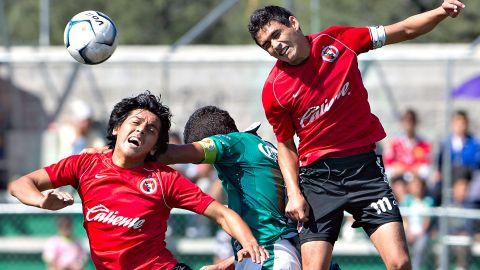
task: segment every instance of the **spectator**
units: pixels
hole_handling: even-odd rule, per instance
[[[438,169],[433,176],[432,191],[431,191],[435,199],[437,204],[441,204],[441,183],[443,178],[442,173],[443,160],[444,156],[443,151],[445,149],[445,145],[448,144],[450,153],[450,158],[452,169],[452,171],[462,168],[467,168],[472,172],[480,168],[480,141],[469,131],[469,119],[466,111],[460,110],[454,112],[451,123],[452,134],[443,142],[440,148],[437,165]]]
[[[60,139],[65,143],[63,151],[65,156],[80,153],[81,150],[88,147],[99,147],[105,145],[105,141],[102,134],[98,132],[94,125],[93,114],[93,110],[87,103],[82,100],[76,100],[71,103],[72,113],[72,117],[70,125],[66,125],[68,129],[69,127],[73,136],[69,136],[65,133],[63,138]]]
[[[392,178],[403,176],[408,179],[412,177],[412,175],[417,175],[426,180],[430,173],[431,158],[430,157],[430,143],[417,134],[417,130],[418,118],[416,113],[413,109],[408,109],[403,114],[401,118],[402,134],[391,139],[387,145],[383,154],[386,171],[387,174]]]
[[[44,151],[42,158],[42,164],[45,165],[50,164],[68,156],[80,153],[81,150],[90,147],[100,147],[106,144],[103,133],[100,130],[104,129],[98,122],[94,121],[93,114],[93,110],[87,103],[82,100],[75,100],[68,104],[69,111],[67,111],[68,116],[58,121],[51,124],[44,137],[44,148],[49,149],[49,151]]]
[[[431,207],[433,207],[433,200],[430,196],[425,196],[426,188],[426,184],[421,178],[414,176],[408,183],[408,194],[406,194],[403,201],[400,205],[406,207],[408,210],[409,215],[404,219],[404,223],[407,241],[410,247],[412,262],[412,269],[421,269],[421,267],[424,263],[428,254],[429,232],[428,233],[431,223],[431,218],[426,215]]]
[[[390,184],[396,200],[399,205],[402,205],[406,195],[408,194],[408,188],[407,183],[403,177],[401,176],[397,176],[399,177],[392,178]]]
[[[469,125],[469,120],[467,112],[462,110],[457,110],[452,117],[452,135],[448,138],[446,143],[450,144],[450,157],[453,167],[464,166],[473,169],[480,169],[480,144],[478,139],[471,133]],[[440,152],[439,167],[442,165],[442,152]]]
[[[474,231],[474,222],[472,219],[462,218],[449,218],[449,234],[462,237],[466,242],[452,247],[452,252],[455,259],[456,269],[468,269],[469,264],[471,257],[471,243]],[[462,168],[456,168],[453,175],[452,198],[452,206],[465,209],[473,209],[473,204],[468,199],[467,195],[471,178],[471,173],[469,169],[464,167]]]
[[[65,216],[60,216],[57,221],[58,234],[48,239],[45,245],[43,252],[42,257],[46,264],[48,269],[53,270],[77,270],[84,269],[85,264],[87,261],[87,253],[80,241],[74,238],[72,227],[72,218]]]

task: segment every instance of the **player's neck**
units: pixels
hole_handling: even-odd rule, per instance
[[[115,153],[119,151],[114,151],[112,155],[112,160],[113,164],[119,167],[127,169],[136,167],[144,164],[145,162],[145,157],[130,157],[117,153]]]

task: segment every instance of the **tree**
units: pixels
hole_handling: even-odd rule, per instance
[[[64,28],[71,17],[84,10],[99,10],[109,15],[116,23],[119,33],[119,44],[150,45],[171,45],[196,24],[223,0],[145,0],[141,1],[119,0],[112,1],[90,0],[77,1],[73,0],[50,0],[50,37],[52,45],[62,45]],[[321,1],[320,14],[320,28],[324,29],[332,25],[353,25],[360,26],[393,23],[417,13],[433,8],[438,5],[439,1],[414,0],[390,1],[365,0],[361,1],[343,0]],[[255,9],[272,4],[283,5],[285,0],[239,0],[229,11],[192,42],[196,44],[252,44],[247,28],[249,16]],[[37,45],[39,32],[39,0],[4,0],[7,28],[13,45]],[[462,15],[451,22],[441,24],[434,32],[411,42],[471,42],[480,34],[478,24],[480,17],[480,1],[467,1],[467,8]],[[311,14],[310,1],[304,0],[295,0],[294,5],[294,12],[300,19],[305,33],[310,33],[310,20],[316,14]]]

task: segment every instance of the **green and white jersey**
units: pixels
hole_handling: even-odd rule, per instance
[[[258,136],[254,131],[246,132],[236,132],[223,135],[217,135],[206,138],[200,142],[205,152],[205,159],[202,163],[212,163],[216,170],[228,197],[228,206],[240,215],[249,226],[260,245],[268,245],[273,243],[281,236],[297,232],[294,223],[289,223],[284,214],[285,204],[284,182],[277,161],[277,151],[275,147]]]

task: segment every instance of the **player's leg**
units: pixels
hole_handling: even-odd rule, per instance
[[[302,265],[304,270],[326,270],[330,269],[330,265],[333,248],[332,244],[326,241],[311,241],[302,244],[301,247],[302,261]]]
[[[350,200],[347,206],[346,210],[352,214],[355,220],[352,227],[363,227],[365,231],[376,247],[388,270],[389,269],[411,269],[411,265],[399,208],[384,172],[383,162],[381,156],[376,156],[372,153],[371,155],[359,156],[355,163],[359,169],[349,168],[346,174],[350,180],[345,182],[348,189],[353,190],[349,194]]]
[[[343,208],[347,201],[346,191],[344,191],[341,183],[341,179],[334,174],[326,159],[321,159],[306,167],[300,168],[300,180],[302,192],[310,206],[308,221],[303,224],[299,231],[299,235],[301,246],[302,267],[306,270],[326,270],[330,268],[333,245],[338,238],[343,218]]]
[[[390,222],[385,224],[381,225],[371,234],[370,238],[378,251],[388,270],[389,269],[411,269],[410,261],[403,225],[401,222]]]

